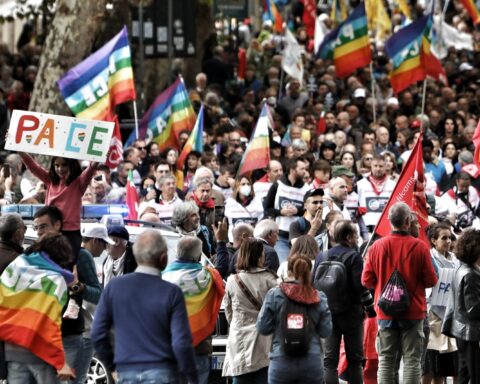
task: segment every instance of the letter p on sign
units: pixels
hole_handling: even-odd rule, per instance
[[[24,131],[34,131],[38,129],[39,125],[39,120],[36,116],[32,115],[22,115],[19,120],[18,124],[18,128],[15,137],[15,141],[17,144],[21,141],[23,134]]]

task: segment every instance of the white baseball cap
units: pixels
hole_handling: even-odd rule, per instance
[[[96,224],[90,224],[87,226],[83,227],[81,233],[83,237],[94,238],[102,239],[103,240],[107,243],[112,245],[116,243],[108,236],[107,228],[103,225],[94,223]]]
[[[358,88],[354,91],[353,96],[355,98],[365,98],[366,96],[366,90],[363,88]]]

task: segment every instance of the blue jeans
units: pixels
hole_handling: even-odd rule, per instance
[[[63,337],[62,340],[66,358],[66,363],[72,368],[77,368],[77,362],[79,354],[82,348],[82,341],[83,337],[80,333],[80,335],[71,335]],[[73,382],[70,380],[60,381],[64,384],[69,384]]]
[[[179,374],[176,369],[164,368],[157,369],[153,369],[142,371],[129,371],[119,372],[119,377],[118,384],[175,384],[179,383]]]
[[[197,374],[198,374],[199,384],[208,384],[208,380],[210,371],[210,359],[208,355],[195,355]]]
[[[276,244],[274,248],[277,253],[279,260],[280,265],[282,262],[286,261],[290,252],[290,246],[288,238],[279,236]]]
[[[268,380],[268,366],[257,371],[252,372],[245,374],[233,377],[233,384],[266,384]]]
[[[27,384],[32,382],[39,384],[54,384],[59,383],[55,369],[47,363],[35,364],[31,364],[20,362],[8,362],[8,384]]]
[[[323,360],[321,355],[307,355],[304,357],[288,357],[284,356],[272,359],[268,371],[268,384],[324,384],[324,377]]]
[[[94,353],[93,344],[91,338],[87,338],[83,337],[82,340],[82,344],[78,353],[76,361],[75,369],[76,377],[74,381],[73,379],[73,384],[83,384],[86,382],[86,378],[89,366]]]

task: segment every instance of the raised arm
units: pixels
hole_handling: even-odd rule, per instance
[[[50,185],[50,180],[48,171],[46,170],[37,163],[31,156],[26,153],[22,152],[18,152],[23,162],[28,169],[39,179],[44,183],[47,185]]]

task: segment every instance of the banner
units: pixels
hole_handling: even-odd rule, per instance
[[[442,306],[446,307],[449,298],[451,294],[451,286],[456,269],[454,268],[439,268],[438,282],[436,286],[432,290],[432,294],[430,300],[430,304],[434,306]]]
[[[9,150],[84,160],[105,162],[110,145],[114,126],[113,122],[78,119],[71,117],[25,111],[14,110],[11,117],[9,129],[7,135],[5,149]]]

